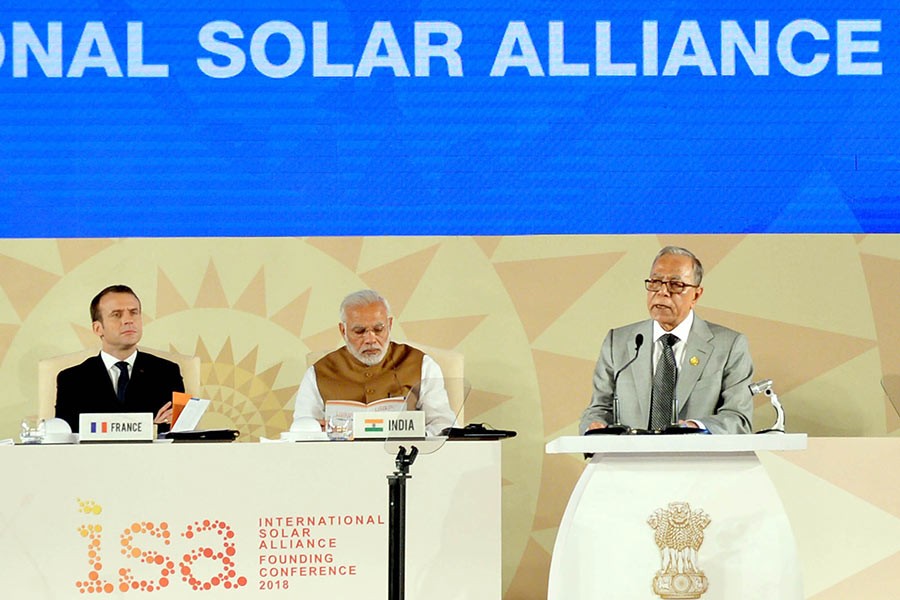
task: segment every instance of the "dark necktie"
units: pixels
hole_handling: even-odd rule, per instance
[[[657,364],[653,380],[652,397],[649,427],[653,430],[660,430],[671,423],[673,408],[675,400],[675,391],[677,376],[673,345],[679,341],[678,337],[672,334],[665,334],[660,338],[663,344],[662,353]]]
[[[120,374],[118,378],[117,389],[117,398],[120,403],[124,403],[126,390],[129,380],[129,376],[128,363],[124,361],[120,361],[114,364],[120,370]]]

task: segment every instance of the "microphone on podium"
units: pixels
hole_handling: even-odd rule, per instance
[[[776,394],[773,389],[773,380],[769,379],[759,381],[749,384],[749,390],[752,396],[762,393],[769,397],[772,406],[776,413],[776,422],[769,428],[758,431],[755,433],[785,433],[785,414],[782,406]]]
[[[619,401],[617,389],[617,382],[620,375],[632,364],[637,360],[639,353],[644,341],[644,336],[639,332],[635,337],[634,341],[635,345],[635,352],[633,357],[614,374],[613,383],[613,423],[604,428],[593,429],[585,432],[585,435],[619,435],[631,432],[631,427],[624,425],[619,422]]]

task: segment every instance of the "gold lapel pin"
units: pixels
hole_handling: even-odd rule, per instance
[[[696,366],[698,365],[700,361],[699,361],[698,357],[694,356],[692,356],[689,361],[692,366]]]

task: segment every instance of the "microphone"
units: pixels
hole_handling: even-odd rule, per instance
[[[617,382],[620,375],[632,364],[637,360],[641,346],[643,346],[644,336],[639,333],[635,336],[635,355],[613,375],[613,423],[604,428],[592,430],[586,433],[593,434],[609,434],[616,435],[631,432],[631,427],[619,423],[619,401],[617,387]]]
[[[638,333],[635,337],[635,354],[626,364],[615,373],[613,381],[613,418],[616,425],[620,425],[619,420],[619,402],[617,388],[617,381],[622,372],[637,360],[641,346],[643,345],[644,337],[642,334]]]
[[[758,431],[755,433],[785,433],[785,414],[782,406],[773,388],[773,380],[769,379],[765,379],[754,383],[749,384],[749,390],[752,396],[762,393],[770,397],[770,402],[776,414],[776,421],[770,428]]]
[[[639,351],[643,344],[644,338],[642,334],[638,333],[635,337],[635,353],[633,357],[621,368],[616,372],[614,376],[613,382],[614,394],[616,387],[617,381],[622,372],[630,366],[638,357]]]
[[[762,393],[767,393],[767,395],[772,395],[768,393],[771,389],[773,384],[773,380],[769,379],[761,380],[761,381],[749,384],[749,388],[752,395],[756,395]]]

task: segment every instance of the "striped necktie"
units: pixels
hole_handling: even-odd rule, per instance
[[[657,365],[653,380],[652,397],[649,426],[651,430],[659,430],[672,423],[672,416],[675,399],[675,390],[677,379],[677,373],[673,347],[680,339],[673,334],[665,334],[660,339],[662,343],[662,352]]]

